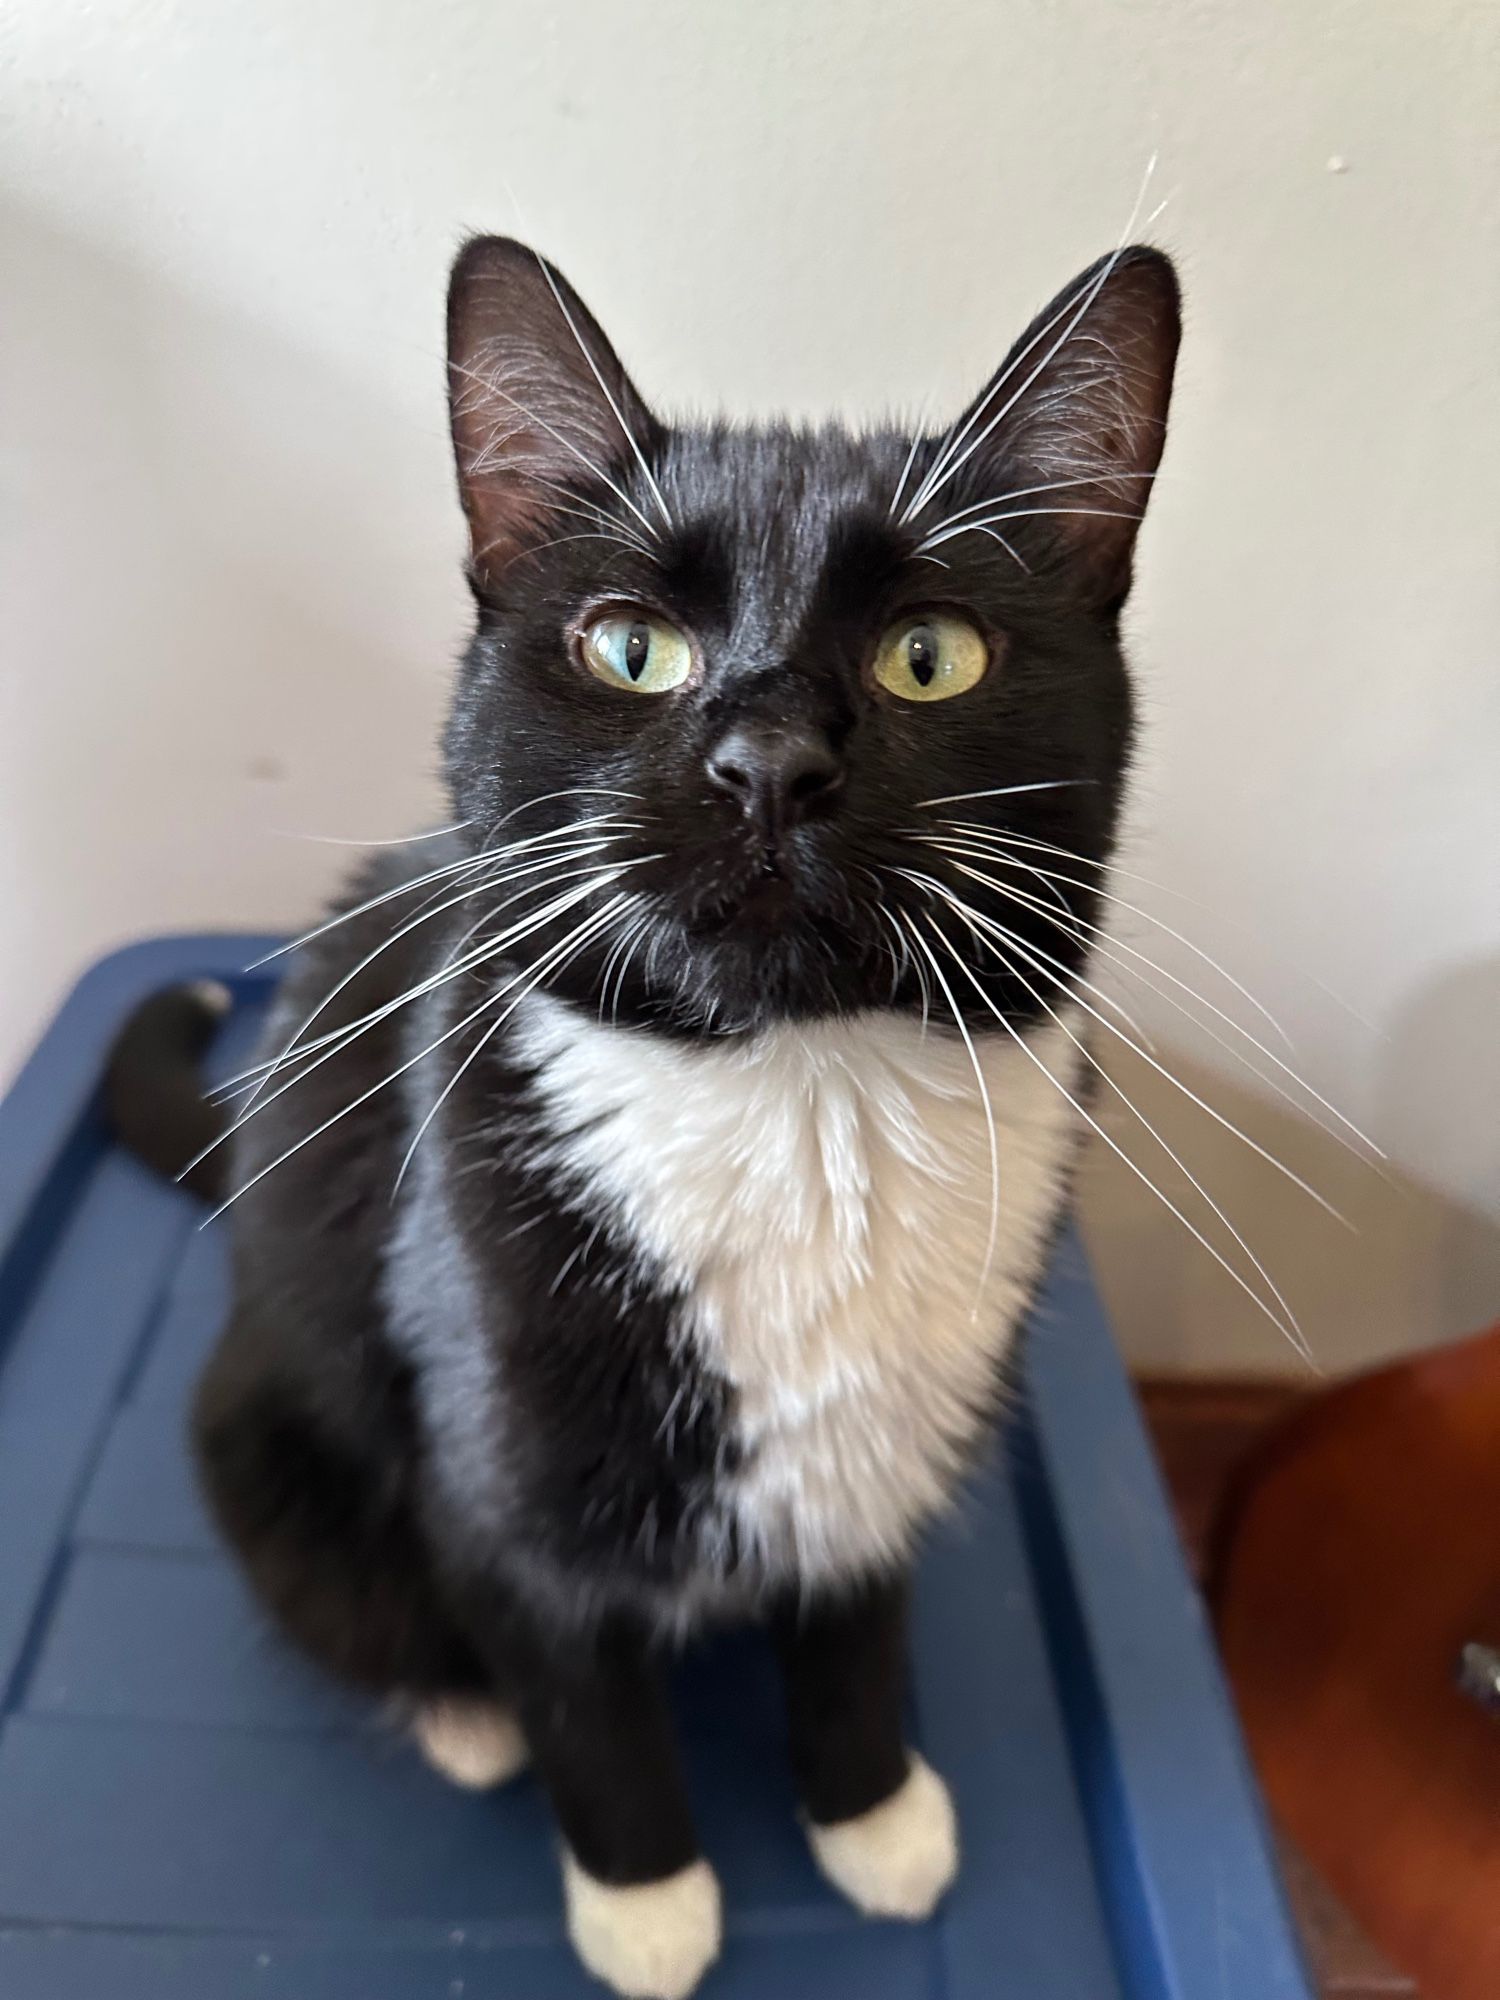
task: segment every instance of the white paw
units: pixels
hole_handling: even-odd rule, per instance
[[[815,1858],[826,1877],[866,1915],[917,1920],[929,1915],[955,1876],[959,1855],[955,1814],[947,1786],[914,1752],[908,1774],[900,1788],[882,1803],[855,1818],[807,1830]]]
[[[420,1708],[412,1728],[425,1761],[454,1784],[470,1789],[484,1789],[502,1784],[526,1766],[530,1753],[517,1723],[507,1710],[480,1701],[444,1700]]]
[[[590,1876],[568,1852],[563,1853],[563,1872],[569,1933],[580,1960],[593,1975],[630,2000],[685,2000],[718,1954],[721,1940],[720,1894],[716,1876],[703,1859],[660,1881],[623,1887],[610,1886]]]

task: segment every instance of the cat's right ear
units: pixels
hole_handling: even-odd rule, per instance
[[[1006,361],[951,435],[947,470],[925,488],[934,497],[972,462],[969,477],[997,497],[987,524],[1044,519],[1074,566],[1079,586],[1095,605],[1118,611],[1129,589],[1133,549],[1162,454],[1180,331],[1180,296],[1174,268],[1163,252],[1134,244],[1100,259],[1060,293],[1014,345]]]
[[[451,423],[460,493],[469,526],[472,564],[477,575],[493,574],[545,535],[572,495],[591,498],[640,527],[643,518],[654,528],[651,460],[660,446],[660,428],[637,393],[598,324],[560,273],[528,247],[509,238],[472,238],[455,261],[449,285],[447,325]],[[644,473],[648,493],[640,503],[629,497],[630,486]]]

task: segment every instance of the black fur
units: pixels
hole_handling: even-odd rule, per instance
[[[219,987],[200,985],[166,990],[149,997],[130,1018],[111,1050],[105,1081],[105,1109],[110,1122],[140,1158],[164,1176],[175,1177],[204,1199],[217,1200],[227,1193],[224,1152],[208,1151],[226,1132],[229,1119],[204,1097],[199,1065],[231,998]]]
[[[408,877],[613,810],[633,823],[610,851],[653,921],[649,946],[620,961],[612,928],[546,974],[552,993],[655,1034],[736,1037],[784,1020],[926,1003],[875,907],[930,908],[901,877],[924,800],[1009,786],[1058,786],[967,801],[963,818],[1050,842],[1102,866],[1112,843],[1132,730],[1129,684],[1117,637],[1135,530],[1160,447],[1176,341],[1176,284],[1156,252],[1127,251],[1087,308],[1088,348],[1062,338],[1093,274],[1084,274],[1020,342],[1010,389],[975,406],[971,437],[1017,386],[1016,403],[934,502],[904,526],[889,508],[903,471],[909,497],[941,448],[900,434],[663,425],[645,408],[583,304],[521,246],[481,239],[458,259],[450,301],[454,426],[477,612],[444,743],[456,831],[367,869],[344,900],[345,919],[301,952],[278,1001],[268,1051],[313,1013],[317,1034],[393,1009],[256,1111],[233,1139],[235,1314],[198,1394],[194,1431],[206,1491],[263,1600],[299,1644],[346,1679],[411,1699],[489,1689],[519,1712],[571,1847],[589,1871],[612,1882],[648,1880],[684,1865],[696,1848],[650,1658],[661,1637],[717,1616],[768,1617],[782,1638],[798,1784],[815,1821],[847,1818],[884,1798],[902,1778],[903,1579],[862,1575],[789,1611],[785,1581],[756,1573],[718,1507],[736,1452],[733,1391],[673,1333],[679,1300],[622,1227],[539,1155],[536,1081],[504,1031],[468,1062],[493,1013],[452,1032],[604,902],[604,890],[494,960],[395,1006],[450,958],[483,905],[423,906],[420,888],[358,910]],[[945,703],[904,703],[871,682],[872,651],[892,621],[924,608],[957,612],[985,636],[992,665],[972,691]],[[579,626],[608,605],[644,606],[691,636],[694,680],[664,697],[602,686],[579,661]],[[1000,542],[972,531],[919,556],[919,537],[954,509],[1056,480],[1085,451],[1065,513],[1022,499]],[[1085,952],[1046,918],[967,885],[964,894],[1071,976]],[[969,950],[974,974],[1014,1023],[1038,1014],[1035,990]],[[752,810],[744,774],[716,772],[731,740],[776,763]],[[555,869],[505,891],[511,922],[558,893]],[[117,1090],[126,1129],[159,1164],[168,1150]],[[996,1026],[971,985],[954,989],[974,1035]],[[144,1024],[116,1068],[139,1079]],[[1068,892],[1078,917],[1096,914],[1088,886]],[[404,1155],[433,1114],[393,1203]]]

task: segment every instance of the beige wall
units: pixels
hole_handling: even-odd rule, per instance
[[[1155,233],[1181,256],[1190,314],[1178,416],[1133,616],[1148,732],[1132,865],[1208,906],[1153,904],[1235,967],[1290,1030],[1304,1074],[1375,1136],[1420,1190],[1353,1194],[1372,1230],[1358,1243],[1288,1215],[1266,1172],[1241,1172],[1203,1117],[1183,1140],[1336,1365],[1500,1311],[1497,1001],[1500,997],[1500,677],[1496,664],[1500,241],[1500,15],[1489,0],[1162,0],[900,6],[865,0],[521,6],[519,0],[217,4],[11,0],[0,35],[0,226],[5,632],[0,693],[0,1064],[10,1066],[88,957],[141,930],[193,924],[283,924],[311,910],[342,857],[292,834],[389,835],[428,809],[431,728],[463,618],[442,426],[439,303],[445,262],[463,230],[522,227],[564,262],[659,398],[745,410],[948,406],[992,365],[1024,317],[1119,229],[1151,148],[1171,204]],[[1090,1207],[1130,1344],[1159,1360],[1280,1366],[1278,1337],[1225,1305],[1211,1267],[1135,1217],[1122,1168]],[[1144,1019],[1176,1036],[1182,1021],[1147,993]]]

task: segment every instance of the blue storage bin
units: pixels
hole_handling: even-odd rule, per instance
[[[224,1241],[196,1204],[112,1147],[97,1106],[101,1064],[117,1025],[141,995],[184,978],[219,977],[237,997],[217,1057],[231,1064],[252,1036],[273,975],[240,971],[268,940],[199,936],[151,941],[113,955],[86,975],[0,1109],[0,1995],[11,2000],[574,2000],[599,1993],[566,1948],[548,1820],[530,1779],[477,1798],[444,1786],[405,1744],[279,1646],[258,1617],[199,1507],[183,1448],[184,1398],[226,1307]],[[1067,1237],[1037,1312],[1014,1429],[920,1566],[914,1639],[914,1733],[955,1791],[965,1846],[960,1882],[936,1919],[915,1928],[857,1919],[815,1874],[793,1816],[774,1677],[763,1645],[746,1636],[683,1662],[678,1700],[705,1843],[724,1880],[728,1940],[704,2000],[1306,2000],[1309,1994],[1232,1713],[1133,1402],[1076,1239]]]

